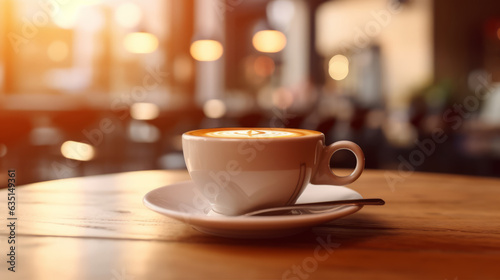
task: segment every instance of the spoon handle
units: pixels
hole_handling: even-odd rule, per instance
[[[346,205],[384,205],[385,201],[379,198],[371,198],[369,199],[365,199],[343,200],[333,201],[319,202],[309,203],[297,204],[286,206],[269,208],[265,209],[257,210],[242,215],[244,216],[251,216],[258,215],[266,213],[293,210],[313,210],[319,208],[323,208],[331,206]]]
[[[384,205],[385,201],[379,198],[366,198],[368,199],[362,199],[344,200],[332,201],[320,202],[308,203],[298,204],[287,206],[284,207],[292,207],[296,206],[299,207],[320,206],[325,206],[346,205]]]

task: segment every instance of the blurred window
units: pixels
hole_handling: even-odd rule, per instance
[[[81,0],[61,1],[1,0],[0,8],[0,93],[13,94],[59,94],[108,93],[129,91],[132,86],[141,85],[148,68],[158,69],[165,60],[165,46],[161,43],[166,41],[169,30],[168,17],[170,1],[154,0],[143,1],[119,0],[113,1]]]

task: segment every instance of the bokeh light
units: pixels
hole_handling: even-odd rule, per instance
[[[190,48],[190,52],[192,56],[195,60],[202,61],[214,61],[218,59],[222,56],[223,52],[223,47],[221,43],[215,40],[197,40],[192,43]]]
[[[293,0],[273,0],[275,1],[270,1],[267,5],[266,9],[267,17],[273,27],[274,26],[279,27],[284,29],[288,27],[295,13],[295,5]]]
[[[137,120],[150,120],[155,119],[159,116],[160,112],[160,108],[156,104],[150,103],[135,103],[131,106],[130,111],[131,117]]]
[[[275,89],[270,86],[265,86],[258,91],[257,96],[257,105],[261,108],[265,110],[271,110],[273,107],[273,97],[274,91]]]
[[[254,62],[254,70],[257,75],[261,77],[267,77],[274,73],[275,69],[275,63],[270,57],[262,55],[258,57],[257,57]]]
[[[130,3],[124,3],[119,6],[118,7],[115,12],[114,17],[117,23],[121,26],[125,28],[132,28],[138,26],[140,22],[142,19],[142,13],[141,9],[138,5],[128,2]]]
[[[497,37],[500,41],[500,28],[498,28],[497,31]]]
[[[63,12],[59,12],[56,14],[52,14],[52,22],[57,26],[64,29],[71,29],[75,27],[79,15],[79,11],[78,7],[73,9],[69,9]]]
[[[288,89],[284,87],[281,87],[274,91],[272,97],[272,102],[274,106],[282,110],[285,110],[292,106],[294,99],[293,93]]]
[[[0,143],[0,157],[2,157],[6,155],[7,153],[7,146],[4,144]]]
[[[60,3],[51,3],[55,7],[53,11],[48,13],[51,17],[53,23],[57,26],[64,29],[73,29],[76,25],[79,18],[85,17],[85,20],[90,24],[95,24],[95,22],[90,18],[88,14],[83,15],[80,13],[88,7],[97,5],[101,4],[102,0],[74,0],[70,1],[64,1],[64,4]],[[40,2],[41,11],[49,11],[45,9],[52,9],[48,6],[42,6],[49,4],[47,3]]]
[[[209,118],[214,118],[212,119],[220,118],[224,116],[226,112],[226,106],[223,101],[222,101],[218,99],[212,99],[207,101],[206,101],[203,107],[203,111],[205,115]]]
[[[93,159],[95,155],[95,150],[93,146],[88,144],[74,141],[65,141],[61,146],[61,153],[65,158],[81,161],[89,161]]]
[[[349,62],[346,56],[342,55],[335,55],[331,59],[330,58],[328,71],[331,78],[338,81],[342,80],[346,78],[349,72]]]
[[[189,82],[193,74],[194,70],[193,62],[190,56],[188,55],[187,55],[180,54],[175,57],[174,58],[172,63],[174,71],[173,72],[173,77],[174,77],[176,81],[183,83]]]
[[[102,10],[97,8],[97,6],[90,6],[82,10],[77,24],[79,25],[78,29],[80,29],[92,32],[97,32],[103,29],[106,21],[105,16]]]
[[[158,39],[155,35],[149,33],[143,32],[136,32],[126,35],[123,43],[126,50],[132,53],[152,53],[157,49],[159,44]]]
[[[275,30],[262,30],[254,34],[252,41],[253,45],[255,49],[261,52],[268,53],[276,53],[284,49],[287,43],[286,36],[282,32]]]
[[[152,143],[156,142],[160,139],[161,135],[160,130],[155,126],[143,121],[137,121],[133,120],[129,125],[128,130],[128,136],[131,141],[141,143]]]
[[[53,42],[48,46],[47,53],[49,59],[55,62],[60,62],[67,58],[69,53],[69,48],[66,42],[65,42],[58,40]]]

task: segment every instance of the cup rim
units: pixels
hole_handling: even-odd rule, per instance
[[[188,131],[182,134],[182,139],[199,139],[215,141],[263,141],[267,140],[280,141],[295,141],[300,139],[321,137],[321,136],[325,137],[323,133],[318,131],[305,129],[295,128],[283,128],[261,127],[225,127],[221,128],[207,128],[199,129]],[[218,130],[237,130],[241,129],[256,130],[290,130],[298,132],[307,132],[313,134],[307,135],[296,136],[286,137],[264,137],[242,138],[220,137],[216,137],[197,135],[193,135],[193,133],[206,131],[215,129]]]

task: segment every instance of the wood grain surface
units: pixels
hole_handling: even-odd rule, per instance
[[[172,183],[190,179],[186,171],[142,171],[44,182],[17,187],[16,272],[7,271],[8,236],[6,199],[8,190],[0,190],[1,209],[0,250],[2,257],[0,279],[111,279],[115,280],[136,279],[443,279],[500,279],[500,179],[424,173],[402,174],[396,184],[386,179],[388,175],[394,176],[397,172],[366,170],[358,181],[350,186],[365,197],[382,197],[387,205],[380,207],[366,207],[353,215],[315,227],[305,233],[285,238],[262,240],[246,240],[215,237],[197,231],[185,224],[156,213],[143,206],[142,197],[151,190]]]

